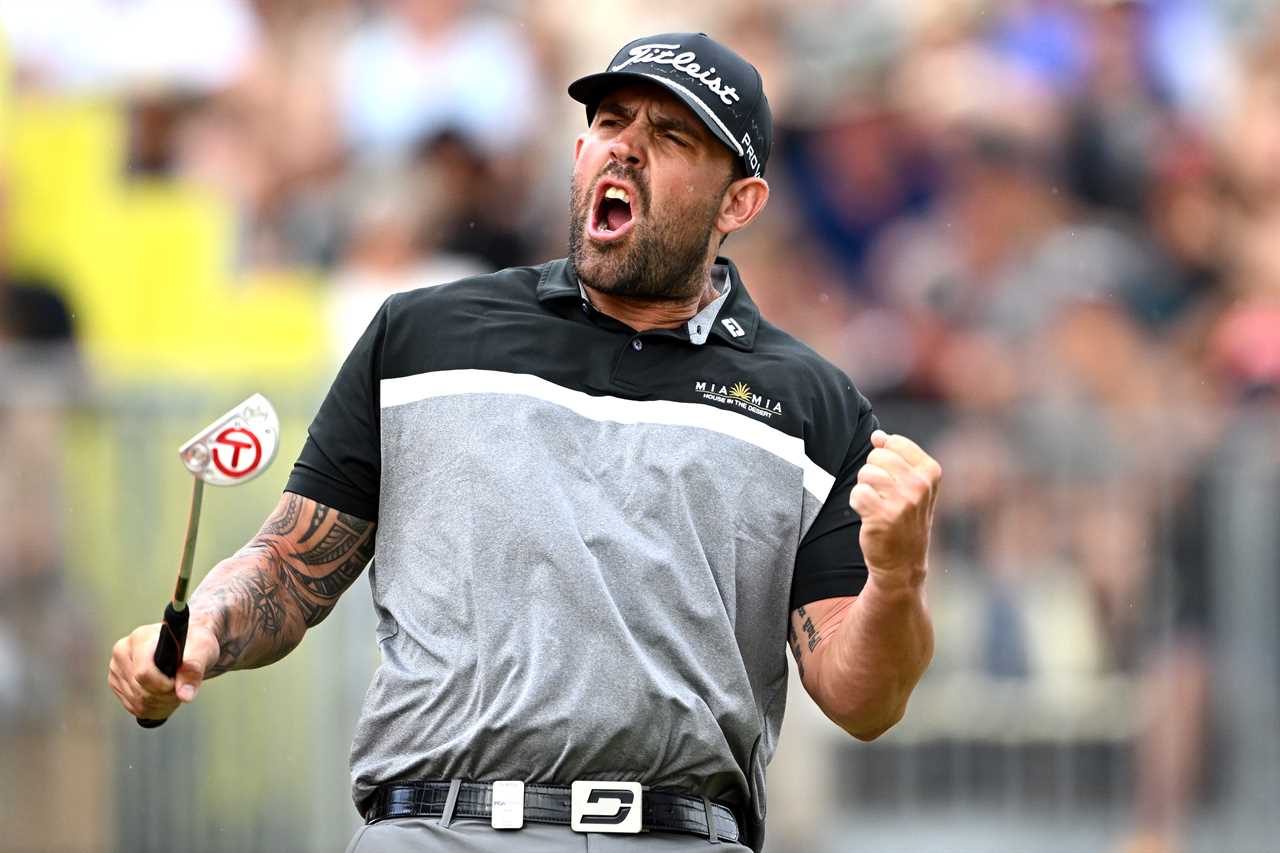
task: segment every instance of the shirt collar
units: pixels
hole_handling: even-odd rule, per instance
[[[761,319],[759,312],[743,284],[736,265],[727,257],[716,257],[716,266],[727,270],[727,287],[716,300],[706,306],[691,320],[688,329],[691,340],[695,342],[694,326],[706,321],[707,328],[700,333],[704,341],[709,332],[735,348],[747,351],[752,350]],[[576,300],[582,301],[583,292],[573,273],[567,259],[559,259],[543,265],[537,288],[537,298],[542,302],[572,297]]]
[[[713,276],[719,275],[723,269],[723,285],[717,289],[719,296],[703,308],[692,318],[686,323],[690,341],[697,345],[704,345],[711,332],[718,314],[732,291],[732,282],[726,267],[716,265],[713,269]]]

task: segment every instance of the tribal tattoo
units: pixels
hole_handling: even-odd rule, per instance
[[[306,629],[319,624],[331,612],[341,594],[357,579],[373,555],[375,524],[287,492],[260,532],[232,557],[216,566],[201,584],[191,601],[192,611],[207,620],[220,643],[220,656],[208,676],[231,670],[261,667],[281,659],[300,643]]]

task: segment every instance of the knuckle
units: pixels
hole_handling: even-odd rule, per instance
[[[154,668],[149,668],[138,673],[135,678],[135,682],[142,690],[151,695],[162,695],[166,693],[171,693],[173,688],[172,681]]]
[[[901,461],[901,457],[891,449],[887,448],[878,448],[875,452],[875,460],[877,465],[886,468],[899,464]]]
[[[932,488],[931,480],[926,476],[914,472],[909,482],[913,499],[918,503],[926,499],[930,493]]]

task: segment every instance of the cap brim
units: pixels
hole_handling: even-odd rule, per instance
[[[588,121],[593,119],[595,110],[601,100],[610,92],[624,85],[640,82],[653,83],[662,85],[689,107],[702,121],[709,131],[738,158],[744,157],[741,145],[731,134],[711,108],[692,91],[677,82],[658,75],[641,72],[619,71],[597,73],[582,77],[570,84],[568,94],[574,99],[586,105]]]

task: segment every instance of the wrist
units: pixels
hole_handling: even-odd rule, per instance
[[[866,587],[872,588],[874,592],[886,595],[900,595],[905,594],[918,595],[922,592],[927,573],[927,565],[897,568],[890,570],[879,569],[872,565],[868,565],[868,576]]]
[[[190,627],[207,631],[216,637],[219,635],[223,621],[220,613],[203,608],[192,602],[188,602],[188,608],[190,612]]]

